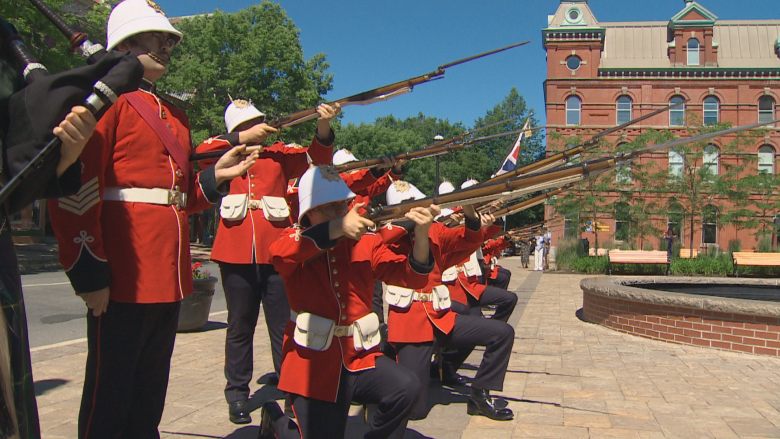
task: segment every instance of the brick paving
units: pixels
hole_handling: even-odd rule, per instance
[[[438,387],[430,394],[439,403],[426,420],[410,422],[405,438],[642,438],[780,438],[780,359],[750,354],[740,354],[690,346],[672,345],[624,334],[579,320],[576,313],[582,306],[581,275],[545,273],[541,275],[519,268],[519,258],[504,259],[501,264],[514,271],[510,289],[517,290],[523,304],[509,321],[516,325],[516,340],[503,395],[517,416],[513,422],[500,422],[465,415],[467,387]],[[174,354],[166,408],[160,429],[163,438],[256,438],[259,411],[254,411],[254,425],[239,427],[228,422],[223,393],[224,314],[213,315],[207,331],[178,335]],[[87,347],[83,341],[34,350],[33,366],[44,438],[75,438],[76,424]],[[263,322],[259,323],[255,341],[255,363],[258,377],[271,368],[270,348]],[[265,400],[282,397],[274,387],[253,385],[250,406],[256,409]],[[349,424],[348,437],[361,437],[365,427],[358,407]],[[478,364],[480,351],[474,352],[463,373],[473,377],[473,365]]]

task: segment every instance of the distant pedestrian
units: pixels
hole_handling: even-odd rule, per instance
[[[542,235],[535,237],[536,241],[534,252],[535,250],[535,266],[534,271],[543,271],[544,267],[544,249],[545,237]]]
[[[521,255],[521,263],[524,268],[528,268],[529,262],[529,258],[531,245],[528,239],[524,239],[519,242],[520,249]]]

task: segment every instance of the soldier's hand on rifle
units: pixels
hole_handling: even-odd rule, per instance
[[[344,217],[331,220],[330,225],[330,235],[331,241],[339,237],[344,236],[351,239],[358,240],[372,227],[375,225],[372,221],[362,217],[359,213],[359,209],[363,207],[366,203],[356,203]]]
[[[242,175],[248,171],[254,164],[259,155],[259,151],[254,151],[243,157],[242,152],[246,149],[245,145],[240,145],[233,148],[222,156],[215,165],[215,169],[216,183],[218,187],[224,183]]]
[[[488,213],[484,214],[480,214],[480,218],[483,230],[484,229],[493,225],[496,219],[492,213]]]
[[[239,132],[239,143],[247,145],[256,145],[261,144],[272,134],[277,132],[277,129],[270,126],[264,123],[261,123]]]
[[[53,129],[53,134],[62,140],[62,146],[60,152],[60,159],[55,173],[59,178],[79,157],[84,147],[94,131],[97,122],[95,118],[88,109],[82,106],[75,106],[71,111],[58,126]]]
[[[434,218],[441,213],[441,209],[436,204],[431,204],[429,208],[415,207],[405,214],[406,218],[412,220],[415,224],[415,236],[414,245],[412,253],[412,257],[420,264],[427,264],[430,256],[430,247],[428,235],[429,230]]]
[[[88,293],[84,293],[78,294],[87,305],[89,309],[92,309],[94,317],[97,317],[106,312],[109,301],[110,290],[107,286],[106,288],[96,291]]]
[[[458,212],[456,213],[452,213],[449,218],[449,224],[452,225],[458,225],[462,222],[464,218],[464,214],[462,212]]]
[[[329,139],[331,130],[330,122],[341,110],[341,105],[337,103],[332,106],[326,104],[322,104],[317,107],[317,111],[320,117],[318,121],[318,136],[323,139]]]

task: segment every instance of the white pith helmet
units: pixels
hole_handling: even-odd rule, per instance
[[[479,183],[477,180],[473,179],[470,179],[466,181],[461,185],[461,189],[465,189],[469,187],[473,186]]]
[[[357,161],[357,158],[348,150],[342,148],[335,152],[332,160],[334,165],[338,166],[353,161]]]
[[[299,221],[303,218],[306,213],[312,209],[329,203],[338,201],[349,200],[356,196],[349,188],[342,178],[332,167],[326,166],[316,166],[308,169],[299,180],[298,190],[299,202]]]
[[[399,180],[394,182],[388,189],[386,193],[387,205],[395,205],[411,199],[417,200],[426,198],[425,194],[424,194],[412,184],[401,180]]]
[[[228,133],[232,132],[242,123],[256,119],[261,119],[258,123],[264,122],[265,118],[265,114],[259,111],[256,107],[246,100],[233,100],[226,109],[225,114],[225,122]]]
[[[439,185],[438,192],[440,194],[445,194],[453,192],[455,189],[451,182],[445,181]]]
[[[151,0],[125,0],[117,5],[111,12],[107,25],[107,50],[113,49],[120,43],[129,37],[142,33],[155,31],[166,32],[178,38],[177,44],[182,40],[182,33],[172,26],[162,9]]]

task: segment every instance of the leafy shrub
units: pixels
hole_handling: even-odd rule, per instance
[[[566,238],[562,238],[557,241],[556,254],[555,262],[559,269],[569,269],[574,270],[573,266],[575,261],[580,258],[585,258],[589,257],[585,253],[582,243],[579,239],[571,237]]]
[[[730,254],[721,254],[714,257],[707,254],[703,254],[696,258],[690,259],[675,259],[671,261],[670,272],[675,275],[706,275],[704,276],[720,275],[724,276],[733,272],[733,262]]]
[[[574,259],[571,269],[575,271],[587,273],[588,274],[607,273],[608,267],[608,257],[604,256],[593,257],[587,256]]]
[[[612,240],[610,239],[608,239],[601,243],[601,248],[604,248],[609,250],[616,249],[617,247],[616,243]]]
[[[654,248],[651,242],[647,241],[645,241],[642,249],[645,251],[653,251],[654,249]]]
[[[740,252],[741,250],[741,240],[737,239],[731,239],[733,240],[729,240],[728,247],[728,251],[729,253]]]
[[[772,243],[771,238],[767,237],[761,237],[758,242],[758,245],[757,252],[762,253],[767,253],[772,252]]]

